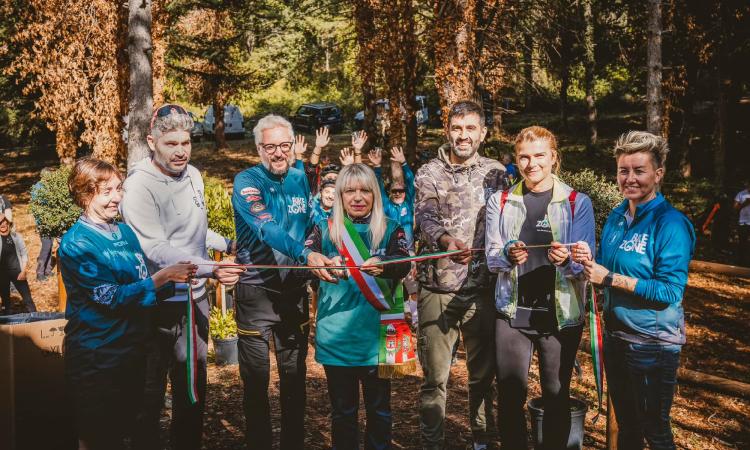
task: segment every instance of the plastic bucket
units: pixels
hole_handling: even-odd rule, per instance
[[[216,365],[233,365],[238,364],[238,346],[237,348],[238,336],[226,339],[213,339],[215,358]]]
[[[584,401],[576,398],[570,398],[570,407],[571,421],[570,432],[566,449],[577,449],[581,450],[583,446],[584,428],[585,417],[588,406]],[[542,448],[543,439],[542,435],[544,412],[542,398],[535,398],[530,400],[527,404],[531,417],[532,431],[534,446],[535,449]]]

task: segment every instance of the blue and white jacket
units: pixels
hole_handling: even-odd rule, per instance
[[[693,225],[686,216],[674,208],[660,193],[655,199],[637,206],[635,216],[631,224],[627,222],[628,201],[626,200],[612,211],[603,229],[597,258],[597,262],[613,272],[637,279],[634,295],[614,288],[606,289],[604,313],[607,333],[636,339],[662,342],[668,344],[685,344],[685,327],[684,314],[681,302],[688,277],[688,266],[694,251],[695,237]]]
[[[303,243],[311,228],[310,188],[304,172],[292,167],[284,176],[274,175],[260,163],[240,173],[234,179],[232,202],[234,211],[237,242],[237,262],[241,264],[262,264],[277,265],[304,264],[310,251],[305,249]],[[264,269],[258,270],[249,269],[240,277],[240,282],[253,285],[261,285],[265,288],[281,292],[282,289],[298,287],[304,283],[303,277],[289,276],[289,271]]]
[[[387,217],[399,223],[406,234],[410,246],[413,250],[414,244],[414,207],[415,193],[414,174],[407,163],[403,163],[402,168],[404,176],[405,194],[405,200],[400,204],[396,204],[390,200],[389,194],[385,188],[382,171],[382,167],[375,167],[374,171],[380,187],[384,210]]]

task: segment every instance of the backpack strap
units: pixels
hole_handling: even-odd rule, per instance
[[[574,219],[575,213],[575,202],[577,194],[576,190],[571,191],[571,192],[569,196],[569,200],[571,211],[571,220]]]
[[[504,209],[505,204],[507,200],[509,193],[509,189],[504,189],[501,194],[500,205],[500,214],[502,214]]]

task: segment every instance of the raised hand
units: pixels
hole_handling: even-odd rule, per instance
[[[354,154],[353,150],[347,147],[347,148],[342,149],[340,153],[340,161],[343,167],[354,163],[355,162],[354,158]]]
[[[316,131],[315,149],[321,150],[329,144],[330,140],[329,135],[329,131],[328,127],[322,127]]]
[[[368,138],[367,133],[363,130],[352,133],[352,146],[356,152],[360,152],[364,146]]]
[[[374,167],[380,167],[380,166],[382,162],[382,151],[380,148],[376,147],[369,151],[368,156],[370,161]]]
[[[296,159],[302,160],[308,146],[306,145],[304,135],[298,134],[295,139],[294,146],[294,151]]]
[[[402,147],[394,146],[391,150],[391,161],[396,163],[403,164],[406,162],[406,158],[403,151]]]

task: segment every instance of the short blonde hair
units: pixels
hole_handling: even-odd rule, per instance
[[[92,199],[99,191],[99,186],[103,183],[109,180],[114,176],[121,180],[123,179],[122,175],[116,167],[105,161],[92,158],[82,158],[76,162],[68,179],[68,187],[75,203],[84,210]]]
[[[623,154],[632,154],[642,152],[650,154],[654,163],[656,168],[664,168],[669,150],[666,139],[648,132],[642,131],[630,131],[621,135],[616,142],[613,150],[616,160]]]
[[[561,158],[556,137],[552,132],[545,128],[540,126],[533,126],[522,129],[516,136],[514,146],[515,153],[517,153],[521,144],[541,140],[546,141],[553,152],[555,156],[555,162],[552,169],[554,174],[558,174],[561,167]]]

